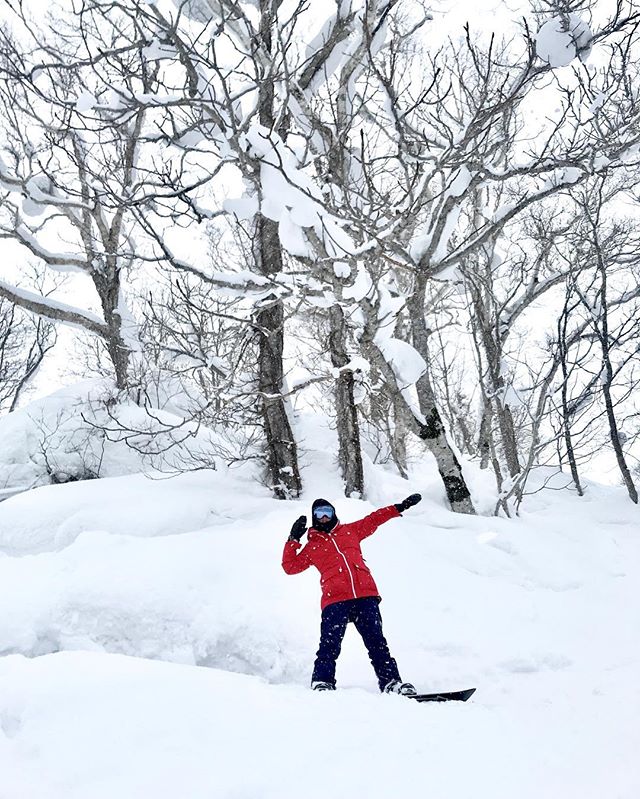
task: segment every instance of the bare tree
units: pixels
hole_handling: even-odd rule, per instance
[[[335,100],[304,107],[301,129],[307,123],[310,150],[315,143],[319,156],[314,160],[328,184],[325,202],[337,218],[348,220],[350,235],[359,248],[343,242],[337,252],[326,247],[320,252],[323,261],[347,261],[353,273],[364,267],[369,273],[371,286],[359,302],[369,330],[359,339],[367,345],[366,355],[387,375],[392,392],[396,374],[392,364],[383,367],[384,352],[378,347],[381,313],[386,327],[393,326],[386,309],[385,273],[403,288],[405,301],[393,313],[407,313],[411,342],[426,364],[430,358],[426,300],[429,285],[476,259],[480,263],[501,231],[524,211],[571,186],[584,182],[595,169],[603,169],[630,153],[638,140],[638,106],[627,102],[628,121],[623,135],[592,117],[588,122],[568,88],[558,80],[557,92],[564,111],[539,132],[535,147],[524,143],[530,132],[523,122],[524,107],[543,79],[552,78],[552,65],[538,60],[535,39],[527,30],[523,39],[524,53],[494,38],[484,48],[467,28],[466,40],[434,55],[406,44],[425,21],[414,22],[387,7],[373,25],[364,24],[335,80]],[[427,370],[416,381],[418,408],[405,407],[414,430],[434,451],[453,509],[469,512],[473,509],[456,454],[450,446]],[[620,5],[614,17],[590,38],[591,45],[620,34],[627,47],[636,46],[633,8]],[[623,49],[614,43],[610,68],[599,78],[610,88],[613,108],[626,102],[621,72],[628,75]],[[510,408],[503,406],[498,417],[512,477],[520,471]],[[489,338],[493,396],[500,397],[502,378],[496,368],[499,353]],[[595,92],[595,81],[578,71],[575,76],[585,97]],[[479,195],[491,194],[493,199],[482,213],[474,213]],[[394,31],[381,46],[379,37],[381,18]],[[420,70],[411,67],[409,54],[421,58]],[[426,71],[429,79],[421,83],[415,76]],[[541,287],[527,295],[533,302]]]
[[[56,338],[53,325],[39,318],[31,319],[10,302],[0,299],[0,411],[13,411],[38,372],[47,353],[54,347]]]
[[[531,467],[553,447],[558,447],[560,465],[566,458],[576,490],[581,494],[585,491],[580,476],[580,464],[588,463],[607,442],[615,456],[620,473],[632,501],[636,501],[637,495],[628,458],[627,438],[621,427],[623,419],[632,419],[636,411],[634,400],[638,378],[636,365],[640,330],[638,319],[638,245],[635,221],[622,217],[623,201],[636,181],[634,168],[626,173],[620,172],[593,179],[582,188],[574,188],[566,203],[574,208],[575,218],[570,228],[565,228],[562,236],[548,239],[550,260],[565,279],[555,330],[550,330],[546,356],[535,371],[530,365],[531,384],[526,393],[530,428],[527,436],[529,447],[522,447],[525,463],[509,495],[519,495],[518,505]]]
[[[102,316],[43,296],[26,293],[5,282],[0,284],[0,295],[42,317],[79,326],[104,340],[112,362],[118,389],[127,388],[130,351],[136,330],[123,295],[123,275],[135,261],[130,209],[145,182],[139,155],[146,110],[137,110],[124,123],[106,100],[114,76],[126,76],[124,90],[139,93],[150,92],[154,78],[136,47],[120,53],[113,49],[122,31],[81,14],[82,25],[59,14],[36,26],[27,16],[23,6],[13,19],[18,22],[19,35],[12,36],[6,26],[0,32],[0,104],[5,135],[0,163],[0,183],[5,191],[0,237],[14,239],[50,270],[86,274],[94,287]],[[135,26],[120,18],[130,39],[136,40]],[[93,60],[92,53],[111,51],[109,58]]]
[[[191,307],[187,275],[216,290],[244,296],[255,350],[253,393],[265,440],[267,481],[279,498],[298,496],[301,480],[284,367],[285,337],[291,316],[305,311],[324,315],[329,333],[324,350],[335,374],[334,399],[341,467],[347,493],[363,493],[357,365],[363,357],[382,382],[399,436],[411,429],[434,453],[452,510],[474,512],[451,432],[456,413],[445,414],[429,368],[434,346],[431,299],[438,281],[466,281],[481,379],[480,439],[508,493],[524,481],[562,358],[539,370],[540,381],[521,414],[531,413],[530,446],[523,449],[502,363],[514,321],[562,279],[546,272],[548,261],[541,233],[540,264],[520,253],[512,240],[501,273],[496,258],[497,242],[525,213],[628,162],[640,140],[640,106],[632,84],[639,15],[634,6],[621,0],[600,29],[572,38],[576,69],[558,74],[526,23],[519,37],[479,40],[469,27],[434,53],[422,31],[430,19],[424,8],[385,0],[335,3],[317,36],[308,41],[308,3],[259,0],[250,10],[234,0],[192,0],[170,11],[139,0],[81,0],[65,49],[39,47],[27,58],[5,34],[5,93],[13,105],[42,124],[42,103],[55,111],[42,126],[43,151],[34,158],[18,137],[1,174],[11,212],[4,229],[47,261],[37,235],[59,216],[75,235],[75,255],[48,254],[51,267],[72,266],[90,275],[101,299],[103,318],[47,302],[33,308],[82,325],[106,339],[122,386],[130,369],[129,340],[123,327],[120,280],[130,263],[169,268],[181,276],[185,308]],[[212,265],[171,236],[177,227],[196,238],[204,223],[224,215],[239,240],[229,263]],[[554,92],[560,112],[531,126],[527,114],[541,90]],[[593,45],[610,49],[604,67],[588,73],[578,64]],[[536,10],[554,15],[587,11],[587,6],[550,5]],[[173,301],[165,335],[186,330]],[[42,222],[28,225],[23,216],[41,204],[45,209]],[[242,181],[242,197],[230,199],[225,180]],[[182,345],[198,355],[198,342],[189,338]],[[568,347],[573,340],[572,322],[564,333]],[[64,183],[56,172],[60,169],[74,178]],[[106,157],[115,142],[118,161]],[[34,301],[13,291],[14,301]],[[16,200],[26,192],[27,209]],[[396,460],[404,461],[399,440]]]
[[[580,206],[584,214],[584,231],[597,280],[594,294],[579,293],[580,299],[590,317],[590,331],[598,343],[600,350],[599,382],[605,409],[610,441],[623,482],[632,501],[638,504],[638,491],[625,455],[624,440],[620,430],[616,406],[621,400],[617,387],[624,368],[634,367],[640,334],[640,322],[635,304],[629,310],[624,306],[622,315],[613,313],[612,300],[617,299],[616,305],[620,305],[620,297],[612,294],[611,287],[616,276],[620,284],[620,265],[628,272],[631,265],[637,269],[640,264],[638,253],[639,242],[630,225],[620,221],[611,222],[604,230],[603,218],[606,199],[604,185],[601,181],[579,196]],[[635,379],[630,384],[635,387]]]

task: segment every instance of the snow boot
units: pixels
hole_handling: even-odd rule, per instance
[[[385,693],[394,693],[406,696],[413,696],[417,694],[416,688],[410,683],[399,680],[393,680],[387,684],[382,691]]]
[[[315,691],[335,691],[335,685],[328,682],[320,681],[315,681],[311,683],[311,689]]]

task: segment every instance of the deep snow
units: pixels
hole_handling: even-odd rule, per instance
[[[640,793],[640,691],[636,680],[640,663],[640,515],[620,490],[590,485],[586,498],[550,488],[530,497],[519,520],[457,516],[443,509],[438,481],[428,461],[415,465],[409,482],[368,463],[369,503],[341,498],[332,455],[312,449],[319,436],[307,435],[304,451],[306,494],[301,502],[279,503],[245,471],[222,469],[157,480],[137,474],[35,489],[0,503],[0,799],[240,799],[433,797],[437,799],[635,799]],[[385,632],[404,676],[426,691],[478,687],[467,704],[425,705],[377,694],[375,678],[356,633],[349,629],[338,668],[339,692],[314,695],[307,686],[318,634],[319,592],[317,573],[286,576],[280,566],[282,546],[292,523],[318,494],[333,499],[343,520],[354,519],[417,490],[424,494],[424,502],[379,529],[362,547],[381,590]],[[486,491],[475,474],[476,496]]]

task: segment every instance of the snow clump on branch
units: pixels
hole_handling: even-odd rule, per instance
[[[564,14],[553,18],[544,23],[538,32],[536,39],[536,52],[539,58],[546,62],[553,68],[568,66],[577,57],[584,63],[590,54],[593,34],[589,25],[576,14]]]

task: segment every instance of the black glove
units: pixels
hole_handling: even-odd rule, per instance
[[[411,495],[405,499],[401,502],[395,504],[396,509],[401,513],[420,502],[422,498],[420,494],[416,493]]]
[[[289,540],[299,541],[305,533],[307,528],[306,525],[306,516],[302,516],[297,519],[293,525],[289,536]]]

